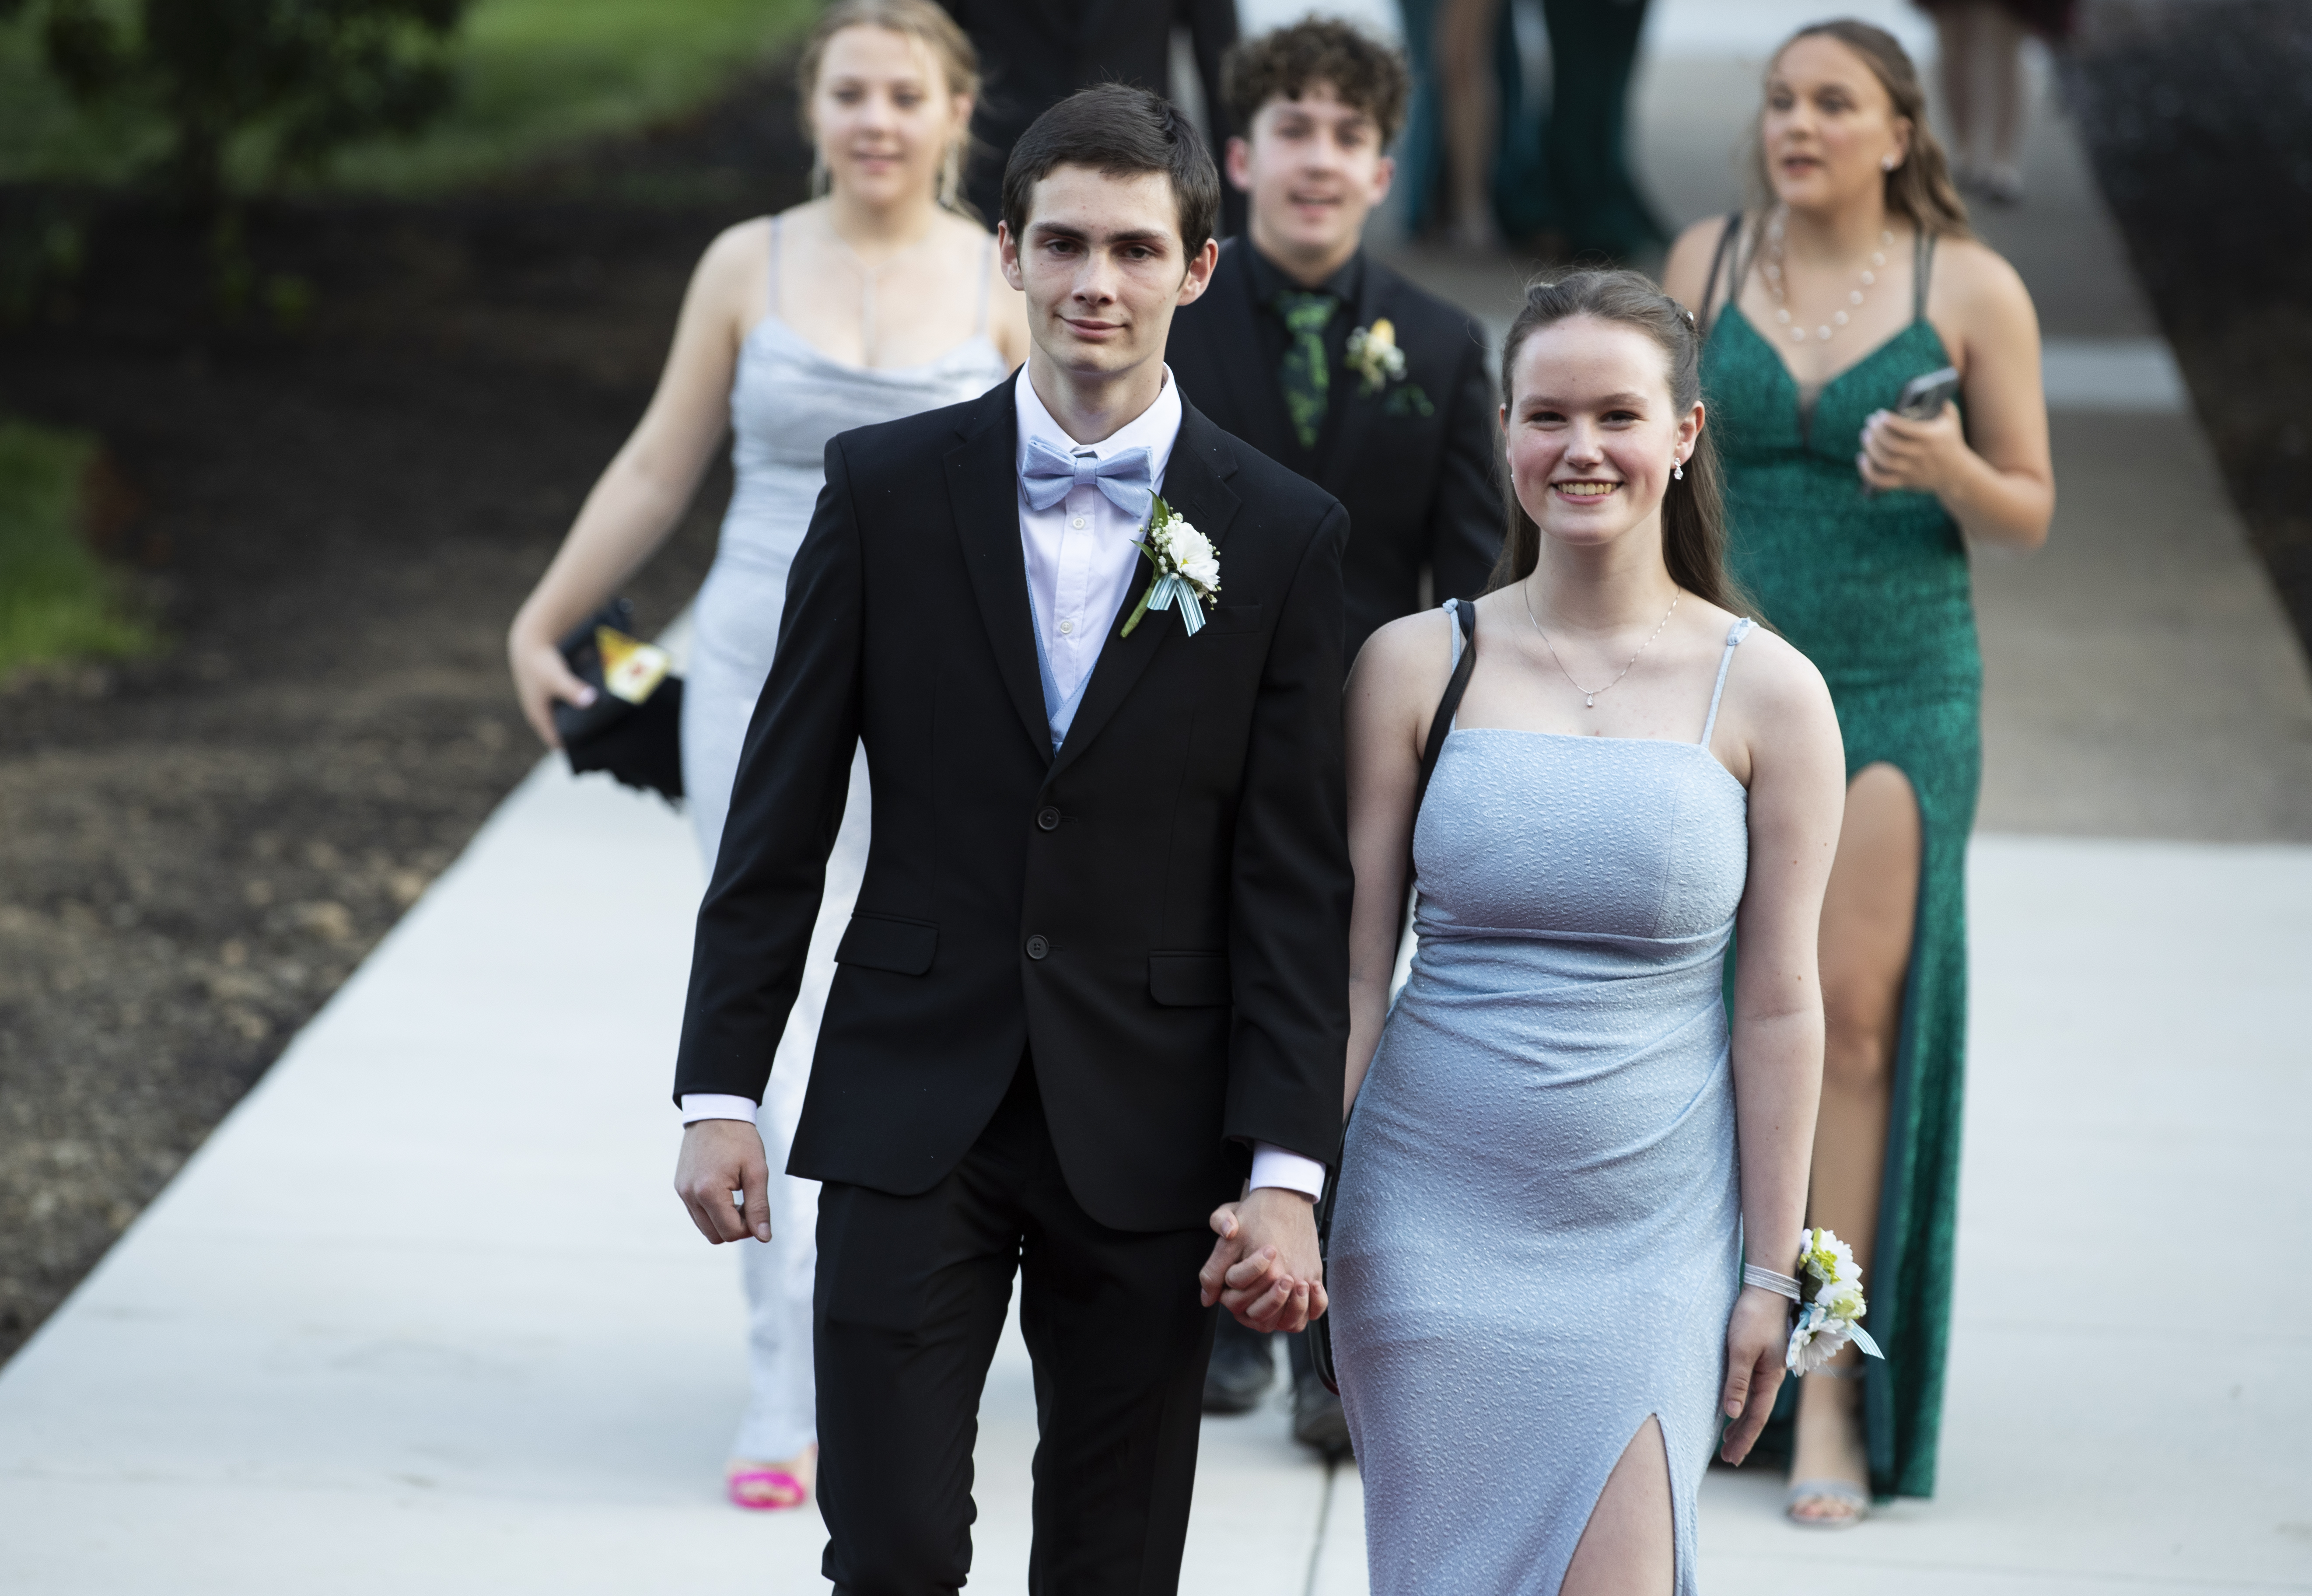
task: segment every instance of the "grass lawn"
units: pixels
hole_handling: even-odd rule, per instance
[[[737,74],[796,39],[817,13],[816,0],[477,0],[451,47],[462,83],[458,101],[419,138],[348,148],[326,178],[326,188],[339,190],[419,196],[479,180],[574,140],[632,130],[680,111],[713,95]],[[110,181],[122,178],[161,145],[163,136],[149,117],[122,111],[91,117],[79,113],[43,73],[33,31],[22,20],[0,27],[0,182],[37,179]],[[260,151],[236,152],[245,177],[258,175]]]
[[[0,680],[22,665],[74,657],[120,656],[141,652],[153,642],[149,632],[126,614],[114,578],[78,534],[83,484],[98,449],[95,440],[86,435],[0,420]]]

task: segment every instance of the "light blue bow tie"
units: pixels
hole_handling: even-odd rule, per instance
[[[1126,450],[1104,460],[1065,454],[1040,437],[1028,439],[1027,460],[1021,473],[1024,492],[1030,506],[1040,511],[1056,505],[1074,487],[1097,487],[1114,504],[1137,521],[1148,515],[1153,495],[1151,452],[1145,446]]]

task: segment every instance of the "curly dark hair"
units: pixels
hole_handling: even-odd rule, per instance
[[[1386,147],[1403,128],[1410,89],[1409,74],[1403,56],[1394,48],[1346,22],[1313,16],[1240,42],[1229,51],[1222,66],[1222,98],[1236,128],[1248,136],[1254,118],[1273,99],[1298,100],[1314,83],[1326,83],[1342,103],[1372,117]]]

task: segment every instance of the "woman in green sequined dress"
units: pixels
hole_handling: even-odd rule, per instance
[[[1924,112],[1916,71],[1894,38],[1867,24],[1842,21],[1802,30],[1773,58],[1758,128],[1760,202],[1745,215],[1695,224],[1673,248],[1664,283],[1704,324],[1704,402],[1725,462],[1734,569],[1775,627],[1820,669],[1832,688],[1846,747],[1849,796],[1819,940],[1828,1035],[1808,1221],[1849,1239],[1865,1270],[1870,1329],[1887,1354],[1884,1364],[1844,1353],[1823,1376],[1796,1381],[1790,1516],[1806,1525],[1852,1525],[1878,1498],[1932,1493],[1948,1333],[1966,1024],[1965,850],[1980,785],[1980,674],[1968,566],[1970,542],[2034,548],[2045,538],[2054,499],[2035,311],[2013,268],[1973,237]],[[1957,401],[1925,421],[1891,414],[1906,382],[1948,365],[1960,373]]]

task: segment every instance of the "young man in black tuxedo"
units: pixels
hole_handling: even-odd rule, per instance
[[[1223,66],[1223,97],[1239,134],[1227,143],[1226,173],[1251,198],[1247,232],[1223,249],[1208,291],[1176,319],[1166,356],[1187,396],[1224,428],[1337,496],[1353,528],[1344,568],[1349,658],[1377,627],[1420,607],[1422,569],[1430,568],[1432,598],[1474,597],[1489,576],[1505,528],[1495,469],[1498,401],[1483,332],[1464,312],[1416,287],[1362,249],[1365,219],[1387,195],[1394,169],[1386,149],[1402,126],[1410,86],[1401,57],[1387,46],[1339,20],[1310,19],[1239,44]]]
[[[777,654],[745,742],[729,820],[700,916],[676,1083],[687,1127],[676,1183],[701,1231],[716,1241],[766,1231],[763,1156],[751,1118],[797,987],[858,741],[873,781],[871,855],[827,1006],[790,1171],[822,1182],[814,1314],[827,1574],[839,1592],[952,1592],[968,1575],[976,1408],[1016,1272],[1039,1401],[1032,1589],[1064,1593],[1173,1591],[1185,1537],[1214,1302],[1263,1330],[1298,1329],[1325,1307],[1311,1207],[1340,1138],[1347,978],[1340,562],[1348,519],[1333,498],[1230,437],[1185,402],[1161,361],[1172,313],[1209,282],[1219,178],[1193,128],[1158,96],[1109,84],[1055,106],[1015,145],[1004,184],[1002,263],[1028,302],[1033,348],[1022,373],[974,402],[836,436],[826,452],[827,486],[794,562]],[[1203,601],[1143,605],[1152,573],[1139,544],[1160,508],[1211,539]],[[1250,1185],[1235,1219],[1213,1212]]]
[[[1167,357],[1186,394],[1231,432],[1339,497],[1353,523],[1344,569],[1347,656],[1377,627],[1419,607],[1423,568],[1429,568],[1433,599],[1475,597],[1489,576],[1505,527],[1494,469],[1497,403],[1482,332],[1462,311],[1424,293],[1362,250],[1362,226],[1393,176],[1387,147],[1402,125],[1410,83],[1397,53],[1344,22],[1311,18],[1238,45],[1224,66],[1224,94],[1240,136],[1228,142],[1227,174],[1251,199],[1248,232],[1222,249],[1209,290],[1175,320]],[[1268,1338],[1223,1323],[1207,1375],[1206,1406],[1221,1413],[1248,1409],[1274,1378]],[[1349,1439],[1338,1400],[1318,1381],[1302,1339],[1292,1342],[1296,1434],[1312,1446],[1345,1452]]]

